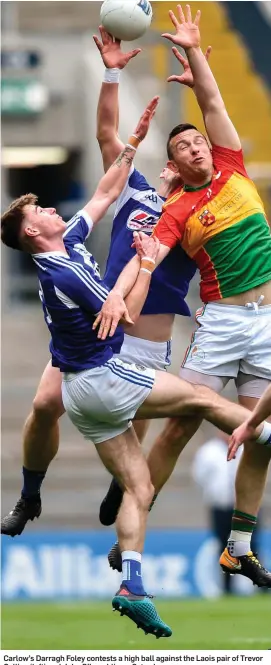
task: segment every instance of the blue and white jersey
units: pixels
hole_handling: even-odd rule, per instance
[[[148,183],[141,173],[132,167],[131,172],[125,187],[117,201],[111,236],[111,241],[104,278],[109,287],[112,288],[125,265],[135,255],[135,250],[131,248],[134,231],[142,231],[151,235],[156,224],[161,214],[163,204],[165,200]],[[190,316],[190,311],[185,301],[190,282],[196,271],[196,264],[191,260],[180,246],[176,246],[153,273],[149,291],[146,301],[142,310],[142,314],[156,314],[171,313],[186,316]]]
[[[101,278],[98,266],[93,257],[87,250],[84,243],[92,228],[92,221],[85,210],[80,210],[68,223],[63,236],[65,246],[67,253],[56,251],[41,253],[33,255],[33,259],[37,267],[40,285],[40,297],[43,305],[44,317],[51,335],[50,349],[52,356],[52,365],[58,367],[63,372],[75,372],[101,365],[111,358],[113,354],[111,342],[114,346],[114,352],[120,350],[123,340],[123,333],[120,327],[113,337],[104,341],[98,339],[96,331],[91,330],[96,315],[100,310],[109,292],[108,288]]]

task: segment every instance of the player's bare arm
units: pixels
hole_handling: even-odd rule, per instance
[[[150,237],[143,232],[137,233],[135,232],[133,237],[140,236],[140,255],[135,255],[122,272],[122,276],[126,271],[126,275],[123,280],[119,282],[120,286],[118,288],[118,281],[105,302],[93,325],[93,330],[99,326],[98,335],[98,339],[106,339],[107,336],[113,336],[119,323],[134,324],[139,317],[147,296],[150,284],[152,273],[155,268],[160,246],[159,240],[154,237]],[[134,283],[132,288],[128,290],[129,286],[128,281],[133,279]],[[127,297],[125,297],[125,289],[127,292]]]
[[[86,211],[92,219],[93,223],[97,223],[104,215],[107,211],[108,207],[117,199],[121,192],[127,179],[129,172],[132,163],[138,146],[147,134],[151,121],[154,116],[158,103],[159,97],[155,96],[147,106],[142,115],[133,134],[115,161],[101,180],[92,198],[85,207]]]
[[[150,237],[141,232],[139,233],[134,233],[134,239],[133,246],[136,249],[137,253],[123,269],[114,287],[110,292],[102,308],[95,321],[93,328],[99,327],[98,338],[105,339],[109,331],[111,337],[114,333],[117,326],[123,318],[125,323],[134,323],[139,316],[147,296],[150,283],[151,276],[147,279],[141,276],[139,284],[136,283],[141,267],[146,269],[142,270],[143,274],[147,268],[152,272],[169,253],[170,248],[160,243],[156,245],[155,257],[151,252],[155,250],[155,246],[151,250],[146,241],[158,240],[155,236]],[[148,257],[155,259],[154,263],[147,266],[145,260]],[[142,294],[141,289],[141,285],[147,286],[146,294]],[[107,327],[107,333],[104,337],[104,331]],[[134,290],[136,284],[136,290]]]
[[[120,40],[113,39],[102,26],[99,26],[101,40],[94,34],[93,39],[101,55],[104,64],[107,70],[105,78],[112,79],[112,82],[104,81],[102,84],[97,111],[97,137],[102,155],[105,173],[125,146],[118,135],[119,113],[119,106],[118,95],[119,83],[114,81],[118,76],[118,72],[126,66],[130,60],[136,56],[141,50],[140,48],[135,49],[126,53],[122,53]]]
[[[235,457],[238,447],[254,437],[256,428],[271,415],[271,383],[270,386],[266,389],[256,406],[247,420],[234,431],[230,439],[228,455],[229,459],[233,459]]]
[[[190,5],[186,5],[186,16],[183,11],[181,5],[177,5],[178,19],[171,10],[169,15],[176,32],[175,34],[165,33],[162,35],[177,46],[181,47],[185,50],[194,80],[194,90],[197,100],[202,112],[208,136],[212,144],[235,150],[239,150],[241,146],[240,140],[236,130],[229,117],[222,97],[215,79],[203,53],[200,47],[201,36],[200,35],[199,25],[201,12],[197,11],[194,21],[192,18]],[[181,59],[177,55],[176,46],[172,51],[179,61]]]

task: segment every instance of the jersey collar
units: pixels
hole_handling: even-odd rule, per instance
[[[184,184],[183,189],[183,191],[188,192],[192,192],[199,191],[206,188],[207,187],[209,187],[212,181],[212,178],[210,181],[203,185],[199,187],[194,187],[187,185]]]
[[[38,258],[43,258],[51,256],[63,256],[67,258],[70,258],[68,254],[69,253],[67,253],[63,251],[59,251],[55,250],[55,251],[32,254],[33,257]]]

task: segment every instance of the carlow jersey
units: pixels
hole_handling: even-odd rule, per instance
[[[144,176],[132,167],[132,170],[125,187],[117,201],[113,223],[109,253],[104,278],[109,287],[112,288],[123,268],[135,254],[135,250],[131,247],[134,231],[142,231],[151,235],[156,224],[161,214],[163,204],[165,200],[158,195],[154,188],[150,187]],[[149,291],[146,301],[142,310],[142,314],[156,314],[171,313],[189,316],[190,312],[185,300],[190,282],[196,271],[196,266],[179,245],[169,255],[153,273]]]
[[[91,329],[96,315],[100,310],[110,291],[100,276],[99,268],[93,257],[87,250],[84,243],[92,228],[92,222],[85,210],[81,210],[69,222],[63,236],[66,253],[57,251],[35,254],[31,256],[37,266],[40,286],[40,297],[42,302],[45,320],[51,335],[50,349],[52,356],[52,364],[64,372],[76,372],[104,364],[113,354],[111,342],[115,350],[122,345],[123,333],[120,327],[111,339],[103,341],[97,338],[97,332]]]
[[[263,205],[253,182],[249,179],[244,166],[242,152],[214,146],[213,152],[214,173],[211,182],[202,187],[196,188],[185,186],[176,190],[163,206],[163,213],[154,231],[161,242],[171,248],[180,244],[186,252],[198,265],[201,275],[201,298],[205,303],[242,293],[271,279],[271,236]]]

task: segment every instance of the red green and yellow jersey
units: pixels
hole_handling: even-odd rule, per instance
[[[172,248],[179,243],[190,257],[197,263],[201,276],[200,292],[202,301],[206,303],[239,294],[271,280],[271,236],[263,205],[255,186],[246,173],[242,151],[235,151],[217,146],[212,147],[214,170],[211,182],[197,189],[185,186],[175,190],[165,203],[161,217],[156,226],[154,233],[162,243]]]

